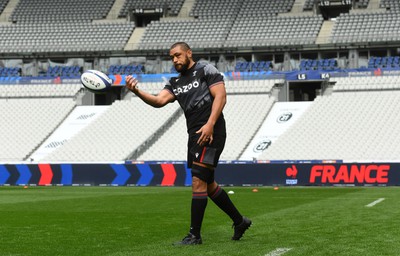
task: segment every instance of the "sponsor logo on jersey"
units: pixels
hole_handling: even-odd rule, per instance
[[[190,91],[191,89],[199,87],[200,84],[197,80],[193,82],[186,85],[184,85],[175,89],[173,89],[173,93],[177,96],[182,93],[186,93]]]

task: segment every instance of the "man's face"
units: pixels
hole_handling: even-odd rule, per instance
[[[170,56],[171,60],[173,63],[176,70],[176,71],[181,72],[183,72],[187,70],[190,64],[190,59],[192,55],[192,54],[191,50],[186,50],[182,49],[182,47],[178,45],[170,50]]]

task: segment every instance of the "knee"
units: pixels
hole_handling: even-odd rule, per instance
[[[215,181],[213,182],[212,183],[207,185],[207,193],[210,195],[214,193],[218,186],[218,185]]]
[[[194,176],[192,178],[192,191],[195,192],[202,192],[207,190],[207,183],[199,178]]]

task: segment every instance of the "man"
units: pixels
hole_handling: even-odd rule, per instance
[[[192,174],[191,224],[189,234],[175,245],[188,245],[203,244],[200,232],[208,197],[233,220],[234,234],[231,240],[239,240],[252,223],[248,218],[242,216],[231,201],[228,195],[214,180],[214,171],[225,144],[226,134],[225,121],[222,111],[226,102],[226,93],[223,78],[216,68],[210,64],[206,65],[194,62],[190,46],[183,42],[177,42],[171,46],[169,54],[175,68],[180,73],[179,77],[173,77],[158,95],[152,95],[136,88],[138,82],[133,76],[126,76],[126,87],[148,104],[154,107],[162,107],[171,102],[177,100],[184,111],[189,135],[187,161]]]

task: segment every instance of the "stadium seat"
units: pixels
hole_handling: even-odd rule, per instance
[[[144,66],[139,64],[137,65],[111,65],[108,69],[107,73],[110,74],[116,75],[118,74],[125,75],[136,74],[140,74],[144,72]]]
[[[17,67],[13,67],[9,68],[10,67],[0,67],[0,77],[19,77],[21,74],[21,68]]]

